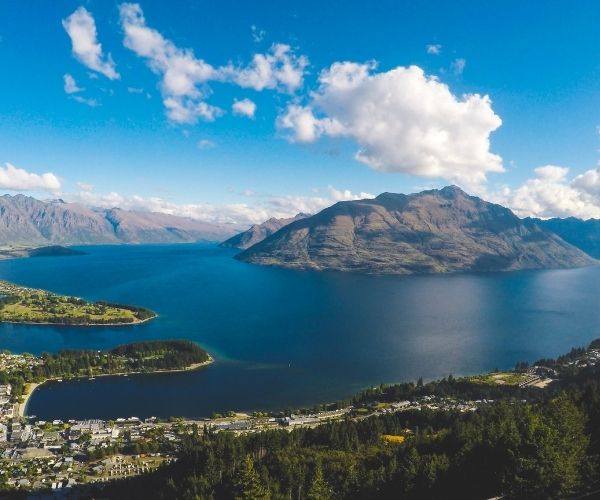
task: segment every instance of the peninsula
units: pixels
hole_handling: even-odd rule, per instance
[[[6,281],[0,281],[0,322],[32,324],[53,324],[81,326],[139,324],[155,318],[158,314],[148,309],[135,306],[115,304],[103,301],[92,302],[76,297],[59,295],[48,291],[20,286]]]
[[[0,245],[0,260],[35,257],[62,257],[84,255],[84,252],[66,246],[56,245],[46,245],[42,246],[36,245],[9,245]]]
[[[38,386],[48,381],[78,378],[91,378],[103,376],[131,374],[186,371],[198,369],[213,362],[212,356],[195,343],[185,340],[160,340],[125,344],[105,351],[91,350],[63,350],[53,354],[44,353],[38,357],[28,354],[14,354],[7,352],[0,352],[0,384],[11,384],[11,403],[19,403],[18,413],[23,416],[29,397]],[[5,411],[0,408],[0,421]]]

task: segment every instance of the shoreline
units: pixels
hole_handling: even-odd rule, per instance
[[[38,382],[27,383],[26,386],[28,390],[27,394],[23,396],[23,402],[18,404],[18,418],[24,418],[29,400],[34,391],[41,385],[46,381],[38,383]]]
[[[183,368],[156,370],[146,372],[142,371],[107,373],[93,375],[93,378],[104,377],[132,375],[148,375],[164,373],[174,373],[192,371],[208,366],[215,362],[215,360],[213,356],[207,353],[209,359],[202,362],[193,364]],[[23,418],[27,417],[27,407],[31,397],[36,389],[49,382],[63,380],[63,377],[52,377],[39,382],[30,382],[25,385],[29,389],[27,394],[23,396],[23,402],[18,404],[18,417]],[[65,380],[89,379],[90,375],[78,375]]]
[[[83,323],[67,324],[55,322],[44,322],[20,321],[0,320],[0,324],[30,325],[56,326],[63,327],[100,327],[105,326],[109,327],[122,326],[127,326],[140,325],[158,318],[158,314],[153,315],[155,316],[141,320],[135,319],[137,320],[127,323]]]

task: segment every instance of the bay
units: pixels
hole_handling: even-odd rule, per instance
[[[234,251],[211,245],[82,246],[85,256],[33,258],[0,262],[0,278],[20,284],[86,298],[140,305],[157,311],[160,318],[140,326],[81,328],[0,324],[0,348],[37,354],[68,348],[106,349],[129,341],[174,338],[195,340],[215,357],[215,364],[195,372],[112,377],[47,384],[36,390],[29,403],[28,413],[44,419],[168,416],[204,417],[216,411],[295,408],[347,398],[370,385],[482,372],[512,367],[518,361],[557,355],[600,336],[600,267],[506,273],[415,276],[375,276],[355,274],[307,272],[255,266],[233,260]]]

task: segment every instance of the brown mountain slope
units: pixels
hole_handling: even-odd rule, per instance
[[[508,209],[468,195],[454,185],[438,190],[432,190],[410,195],[384,193],[372,200],[340,202],[311,217],[289,224],[266,239],[241,253],[237,258],[252,263],[306,269],[352,271],[395,274],[470,271],[494,271],[539,268],[563,268],[589,265],[596,262],[590,257],[553,234],[533,225],[528,226]]]
[[[247,230],[232,237],[220,244],[220,247],[246,249],[260,242],[283,227],[293,222],[310,217],[310,214],[299,213],[295,216],[290,218],[272,218],[261,224],[256,224],[252,226]]]
[[[37,246],[53,244],[70,245],[132,243],[169,243],[203,241],[219,241],[235,233],[237,228],[226,225],[212,224],[187,218],[158,213],[129,211],[117,209],[95,209],[74,203],[66,203],[59,200],[47,202],[23,195],[0,195],[0,245],[10,245]]]

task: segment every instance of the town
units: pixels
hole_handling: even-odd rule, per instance
[[[0,448],[2,452],[0,464],[0,488],[31,490],[57,490],[83,484],[92,484],[142,474],[177,459],[177,454],[183,436],[194,433],[229,432],[237,434],[259,432],[276,429],[291,431],[296,428],[316,426],[349,418],[367,418],[374,415],[410,410],[435,409],[474,411],[479,406],[493,401],[464,401],[426,396],[414,401],[402,401],[384,405],[375,403],[367,408],[348,407],[340,409],[300,415],[276,416],[251,415],[231,412],[228,416],[209,419],[194,420],[179,418],[164,422],[152,417],[143,420],[137,417],[119,418],[108,421],[96,419],[89,420],[49,421],[37,420],[31,423],[25,418],[11,418],[8,412],[4,418],[5,423],[0,424]],[[0,391],[10,391],[10,387],[2,386]]]

